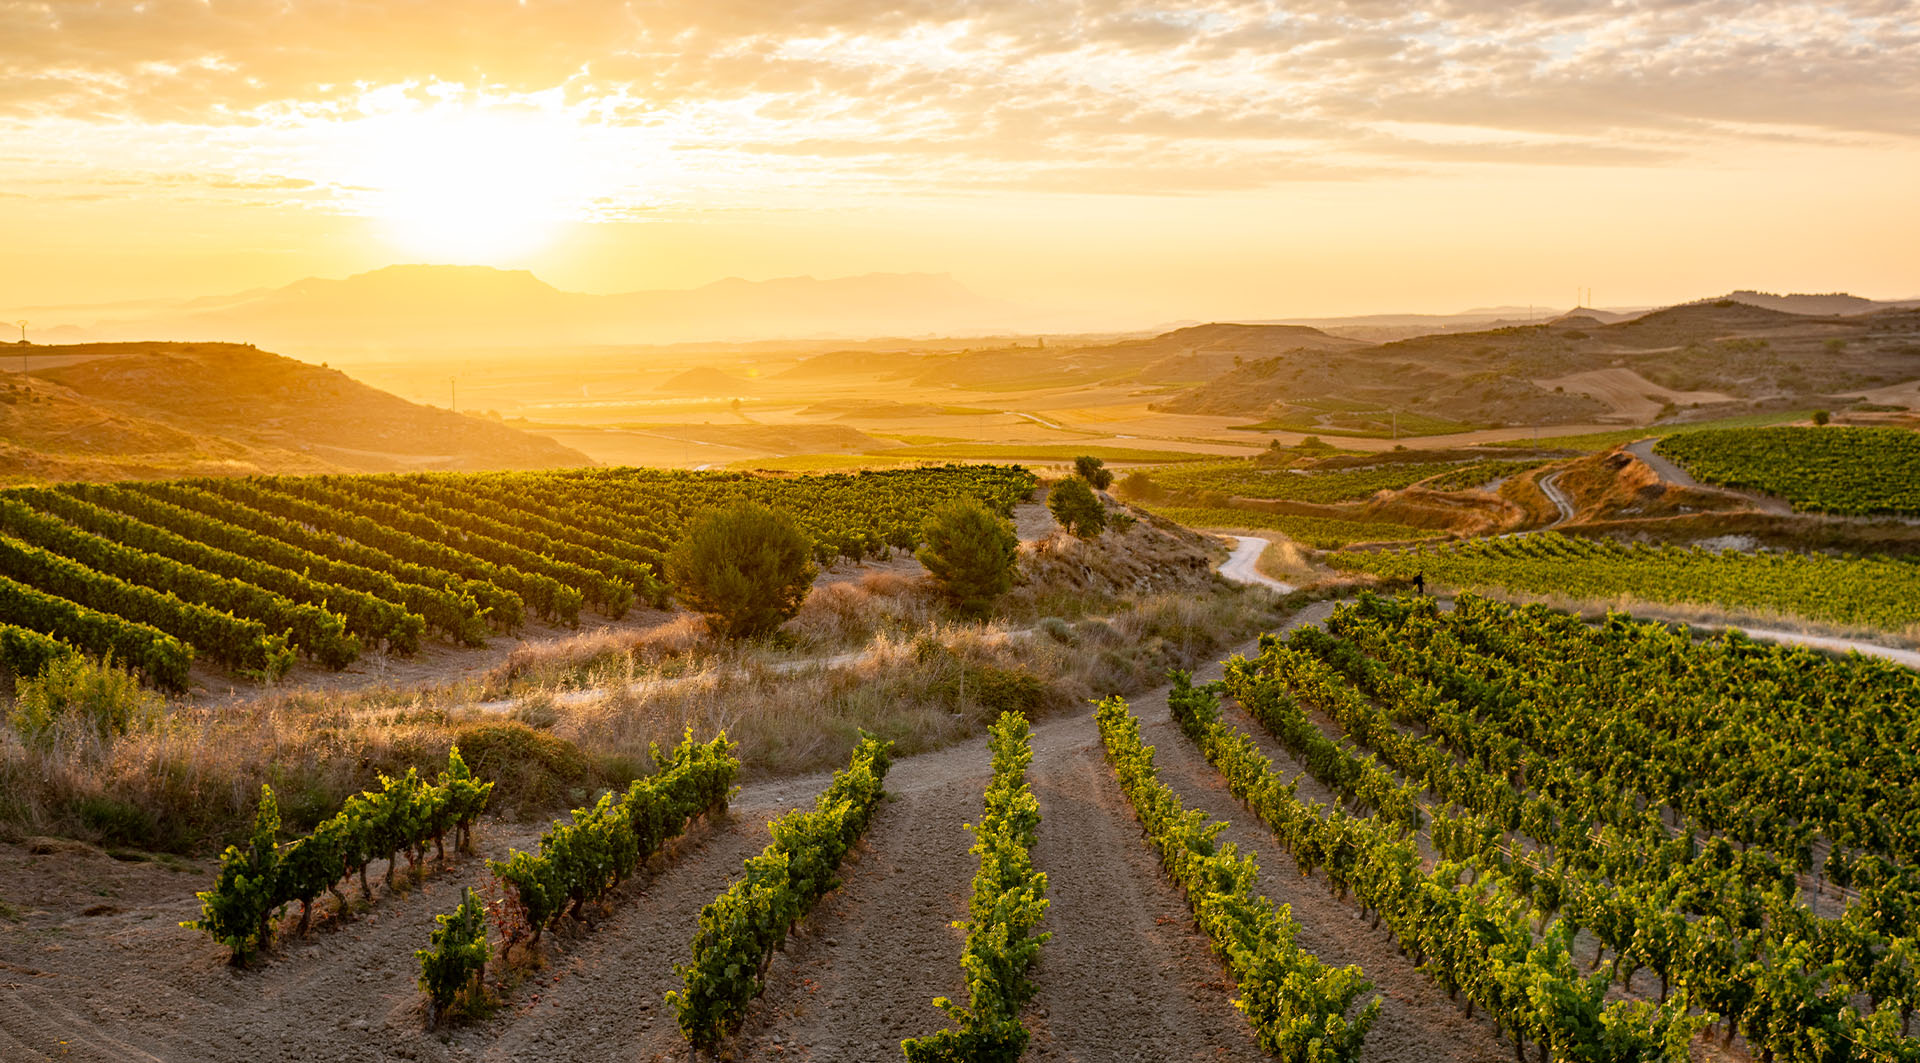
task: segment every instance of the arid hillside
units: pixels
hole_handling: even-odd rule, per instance
[[[1177,413],[1262,417],[1279,427],[1311,427],[1317,417],[1330,428],[1343,427],[1328,414],[1390,408],[1400,415],[1481,427],[1614,420],[1644,422],[1647,409],[1670,415],[1690,405],[1728,414],[1746,409],[1834,404],[1841,397],[1920,378],[1920,310],[1894,309],[1853,316],[1805,316],[1726,299],[1674,307],[1609,325],[1587,315],[1567,315],[1548,324],[1428,336],[1347,351],[1291,351],[1252,361],[1155,407]],[[1603,382],[1591,375],[1611,371]]]
[[[0,481],[145,478],[185,475],[434,469],[463,470],[530,468],[592,464],[586,456],[549,439],[482,418],[411,403],[334,371],[237,344],[131,343],[28,347],[28,375],[10,372],[0,401]]]

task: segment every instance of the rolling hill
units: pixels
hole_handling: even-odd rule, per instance
[[[9,372],[0,397],[0,480],[11,483],[69,479],[141,479],[165,476],[358,471],[523,469],[593,464],[585,455],[547,439],[478,417],[415,404],[353,380],[344,373],[236,344],[127,343],[29,347],[35,360],[27,377]]]
[[[1823,316],[1796,314],[1729,298],[1675,306],[1609,325],[1582,313],[1546,324],[1433,335],[1348,350],[1297,350],[1249,361],[1155,406],[1167,412],[1246,416],[1307,425],[1307,414],[1392,408],[1417,417],[1483,426],[1571,423],[1605,420],[1644,422],[1644,409],[1666,410],[1691,402],[1711,401],[1717,412],[1829,404],[1835,397],[1920,378],[1920,309],[1884,309],[1863,315]],[[1608,374],[1607,389],[1568,387],[1564,381],[1590,378],[1604,370]],[[1646,383],[1642,395],[1615,395],[1636,378]]]

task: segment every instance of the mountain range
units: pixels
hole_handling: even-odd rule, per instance
[[[562,291],[528,272],[476,266],[397,265],[340,279],[307,278],[282,287],[177,302],[26,309],[22,314],[42,324],[34,332],[42,341],[81,342],[151,340],[244,342],[303,356],[404,349],[677,343],[685,341],[973,333],[1011,328],[1035,319],[1033,311],[981,297],[946,274],[875,274],[822,280],[804,276],[753,282],[732,277],[693,289],[640,291],[607,295]]]

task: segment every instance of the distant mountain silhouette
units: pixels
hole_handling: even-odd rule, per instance
[[[1779,295],[1751,290],[1734,291],[1720,298],[1773,310],[1800,315],[1821,316],[1848,316],[1914,304],[1877,301],[1845,293]]]
[[[167,308],[85,325],[89,339],[239,340],[281,350],[329,352],[405,346],[410,348],[662,343],[702,340],[921,335],[1012,328],[1031,313],[978,295],[946,274],[876,274],[823,280],[805,276],[754,282],[732,277],[697,288],[600,295],[561,291],[528,272],[473,266],[397,265],[340,279],[308,278],[280,288],[183,302]]]

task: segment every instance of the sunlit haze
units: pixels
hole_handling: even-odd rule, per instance
[[[417,261],[526,268],[561,289],[596,292],[695,287],[720,278],[944,272],[986,297],[1119,327],[1186,318],[1457,310],[1491,304],[1568,306],[1583,287],[1603,306],[1665,303],[1740,287],[1919,295],[1920,13],[1905,2],[1627,3],[1168,3],[665,4],[55,2],[0,2],[0,308],[216,295]]]

